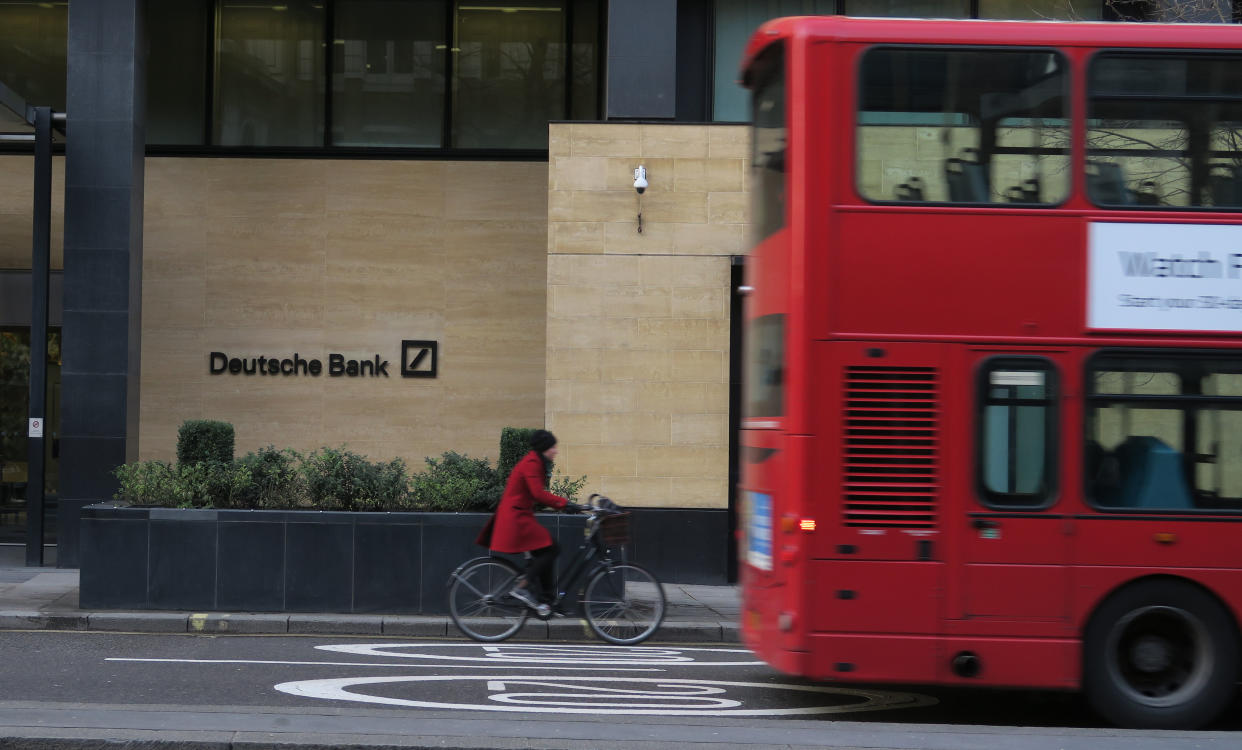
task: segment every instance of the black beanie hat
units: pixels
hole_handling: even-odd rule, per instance
[[[531,441],[531,448],[538,453],[542,454],[543,452],[556,445],[557,441],[555,437],[550,431],[539,429],[532,434]]]

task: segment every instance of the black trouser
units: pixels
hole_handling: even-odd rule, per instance
[[[525,577],[528,585],[539,601],[550,603],[555,597],[554,564],[559,552],[559,547],[554,540],[551,545],[531,551],[527,563]]]

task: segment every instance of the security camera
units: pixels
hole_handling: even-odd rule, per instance
[[[638,194],[643,194],[648,186],[645,167],[643,166],[638,166],[634,171],[634,187]]]

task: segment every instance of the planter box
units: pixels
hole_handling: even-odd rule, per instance
[[[80,527],[80,607],[91,609],[161,609],[209,611],[444,614],[447,610],[445,583],[451,570],[468,558],[487,553],[472,543],[489,515],[481,513],[413,513],[175,509],[122,507],[100,504],[82,508]],[[634,538],[629,557],[647,566],[667,583],[724,583],[727,517],[724,511],[638,510],[634,517]],[[539,519],[561,544],[563,563],[582,538],[583,517],[541,513]]]

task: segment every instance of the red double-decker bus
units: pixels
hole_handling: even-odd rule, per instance
[[[746,266],[744,415],[739,436],[743,634],[748,646],[781,671],[823,680],[1082,689],[1103,717],[1129,727],[1193,727],[1212,721],[1237,695],[1242,580],[1242,37],[1234,26],[910,20],[810,17],[769,21],[752,37],[743,66],[754,116],[752,246]]]

